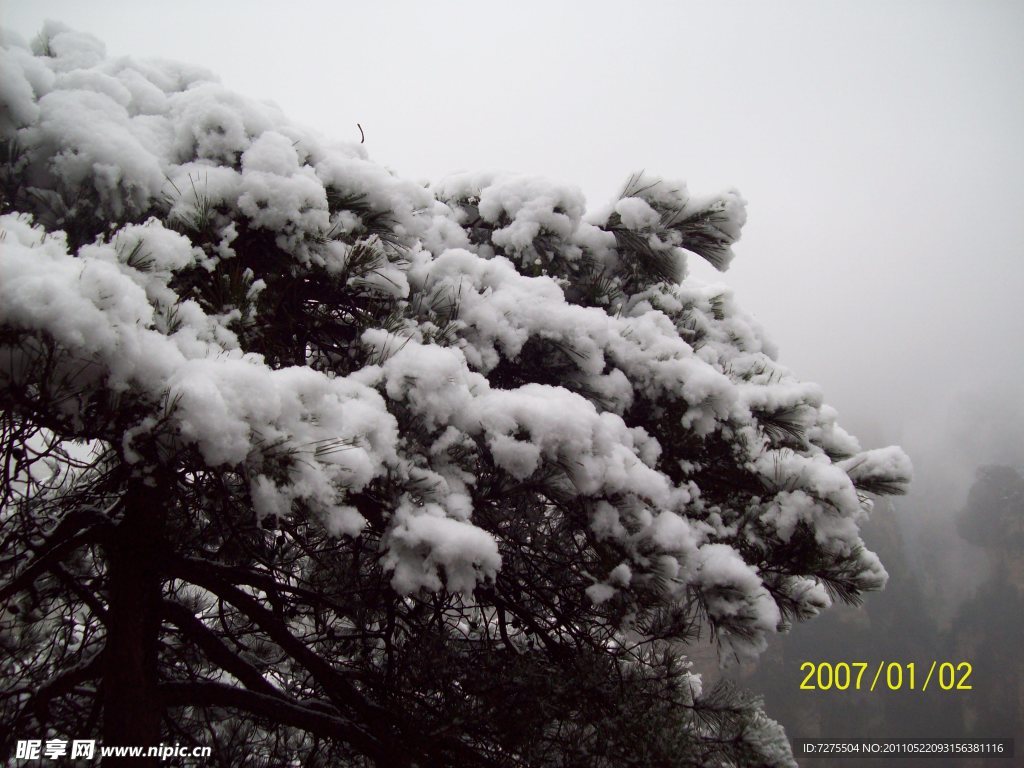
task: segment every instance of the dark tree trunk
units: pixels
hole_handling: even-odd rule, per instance
[[[106,648],[104,652],[103,705],[103,744],[107,746],[154,746],[160,743],[161,709],[158,696],[157,652],[160,618],[161,585],[159,541],[162,516],[159,488],[146,486],[141,479],[130,478],[125,497],[125,514],[107,546],[109,577],[109,604]],[[159,765],[159,758],[109,758],[104,759],[104,765]]]

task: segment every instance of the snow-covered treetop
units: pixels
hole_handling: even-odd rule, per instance
[[[50,25],[30,48],[8,37],[0,61],[0,119],[3,244],[0,265],[0,387],[7,399],[37,410],[57,435],[108,442],[132,466],[187,465],[241,472],[256,513],[264,522],[308,512],[336,537],[377,536],[394,590],[470,592],[497,579],[506,563],[508,498],[527,498],[543,513],[571,525],[581,558],[570,578],[600,616],[624,632],[643,632],[650,611],[697,601],[721,640],[739,653],[756,652],[787,618],[812,616],[832,599],[880,587],[887,576],[878,559],[863,548],[858,529],[871,505],[864,493],[897,492],[910,475],[908,458],[896,447],[866,451],[840,427],[817,386],[799,381],[780,363],[757,323],[737,307],[730,290],[686,277],[687,258],[702,257],[724,271],[745,219],[744,201],[735,191],[692,197],[684,185],[638,174],[629,179],[619,200],[589,213],[576,187],[503,173],[461,174],[424,189],[371,161],[361,145],[331,141],[286,120],[277,108],[233,94],[202,69],[107,56],[97,39]],[[54,394],[26,388],[45,355]]]

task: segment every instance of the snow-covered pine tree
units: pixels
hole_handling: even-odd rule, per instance
[[[635,174],[612,205],[586,214],[579,191],[538,179],[487,173],[459,175],[424,189],[373,164],[359,145],[330,142],[287,121],[272,107],[242,98],[191,66],[107,58],[98,40],[51,24],[29,47],[5,36],[1,81],[0,387],[3,446],[0,729],[8,739],[99,736],[109,744],[188,743],[212,745],[222,765],[696,766],[793,764],[784,735],[753,698],[721,686],[705,690],[686,659],[692,644],[714,642],[725,660],[755,656],[771,633],[883,584],[886,574],[857,533],[874,493],[898,493],[909,476],[909,461],[895,447],[866,451],[839,426],[816,385],[796,381],[727,289],[686,279],[686,260],[696,255],[725,270],[746,214],[737,192],[693,198],[683,185]]]

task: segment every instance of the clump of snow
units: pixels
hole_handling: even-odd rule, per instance
[[[490,534],[469,523],[449,517],[436,505],[428,504],[418,509],[406,499],[395,512],[396,525],[391,530],[385,565],[393,570],[392,585],[402,595],[424,588],[437,591],[446,586],[450,591],[470,593],[480,580],[494,578],[502,563],[496,542]]]
[[[600,583],[595,583],[585,589],[586,596],[597,606],[608,601],[616,594],[616,589],[608,584]]]
[[[781,616],[778,606],[763,585],[755,569],[744,561],[735,549],[725,544],[708,544],[700,549],[697,582],[702,589],[709,614],[726,627],[735,622],[750,634],[741,638],[726,637],[735,650],[746,654],[756,654],[766,646],[768,635],[777,631]]]
[[[627,197],[618,201],[614,208],[615,213],[619,214],[623,225],[628,229],[637,230],[652,229],[657,226],[661,219],[661,215],[645,201],[638,197]]]
[[[912,467],[908,457],[902,450],[893,446],[861,452],[840,464],[843,469],[855,484],[872,485],[870,484],[901,482],[912,477]]]
[[[254,226],[282,233],[278,242],[287,244],[286,250],[294,251],[298,246],[292,242],[292,233],[325,231],[330,224],[326,193],[323,184],[309,165],[300,167],[298,155],[288,138],[274,131],[266,131],[249,146],[241,156],[242,174],[240,194],[237,202],[239,210],[248,217]]]

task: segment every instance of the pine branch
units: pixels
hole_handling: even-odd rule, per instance
[[[679,232],[682,238],[681,246],[701,256],[719,271],[724,271],[728,266],[731,256],[730,248],[735,239],[720,227],[728,222],[728,218],[720,213],[706,210],[694,213],[678,220],[667,222],[667,226]]]
[[[90,658],[64,670],[46,682],[31,696],[18,713],[9,723],[10,729],[9,735],[0,741],[0,751],[7,751],[10,747],[10,742],[18,732],[17,726],[33,716],[39,724],[45,722],[50,702],[73,692],[76,687],[85,681],[95,679],[102,674],[103,653],[95,653]]]
[[[197,561],[174,557],[167,564],[171,575],[202,587],[219,596],[254,622],[278,647],[310,673],[333,702],[357,714],[374,737],[382,743],[416,744],[428,755],[442,749],[454,751],[469,765],[480,764],[478,756],[457,742],[432,744],[399,714],[370,702],[353,685],[348,675],[341,672],[291,633],[284,621],[265,608],[254,598],[216,576],[212,569]]]
[[[5,603],[20,591],[28,588],[44,573],[60,563],[74,551],[85,544],[99,540],[102,534],[111,528],[108,520],[97,521],[95,511],[90,511],[68,515],[40,548],[43,551],[0,589],[0,603]]]
[[[799,448],[806,446],[806,426],[802,417],[804,409],[801,405],[772,411],[754,410],[752,413],[761,429],[772,443],[777,446],[792,445]]]
[[[202,650],[209,660],[231,674],[250,690],[255,692],[273,696],[279,695],[279,691],[265,679],[257,669],[235,653],[201,622],[195,616],[189,609],[177,602],[164,600],[162,604],[162,612],[165,618],[179,628],[184,636],[193,642]]]
[[[159,685],[158,691],[165,705],[171,707],[222,707],[240,710],[275,723],[298,728],[326,739],[340,739],[383,766],[416,766],[416,757],[401,749],[399,745],[379,738],[364,727],[314,704],[303,704],[280,695],[274,695],[235,687],[221,683],[192,681],[194,682],[169,682]]]

